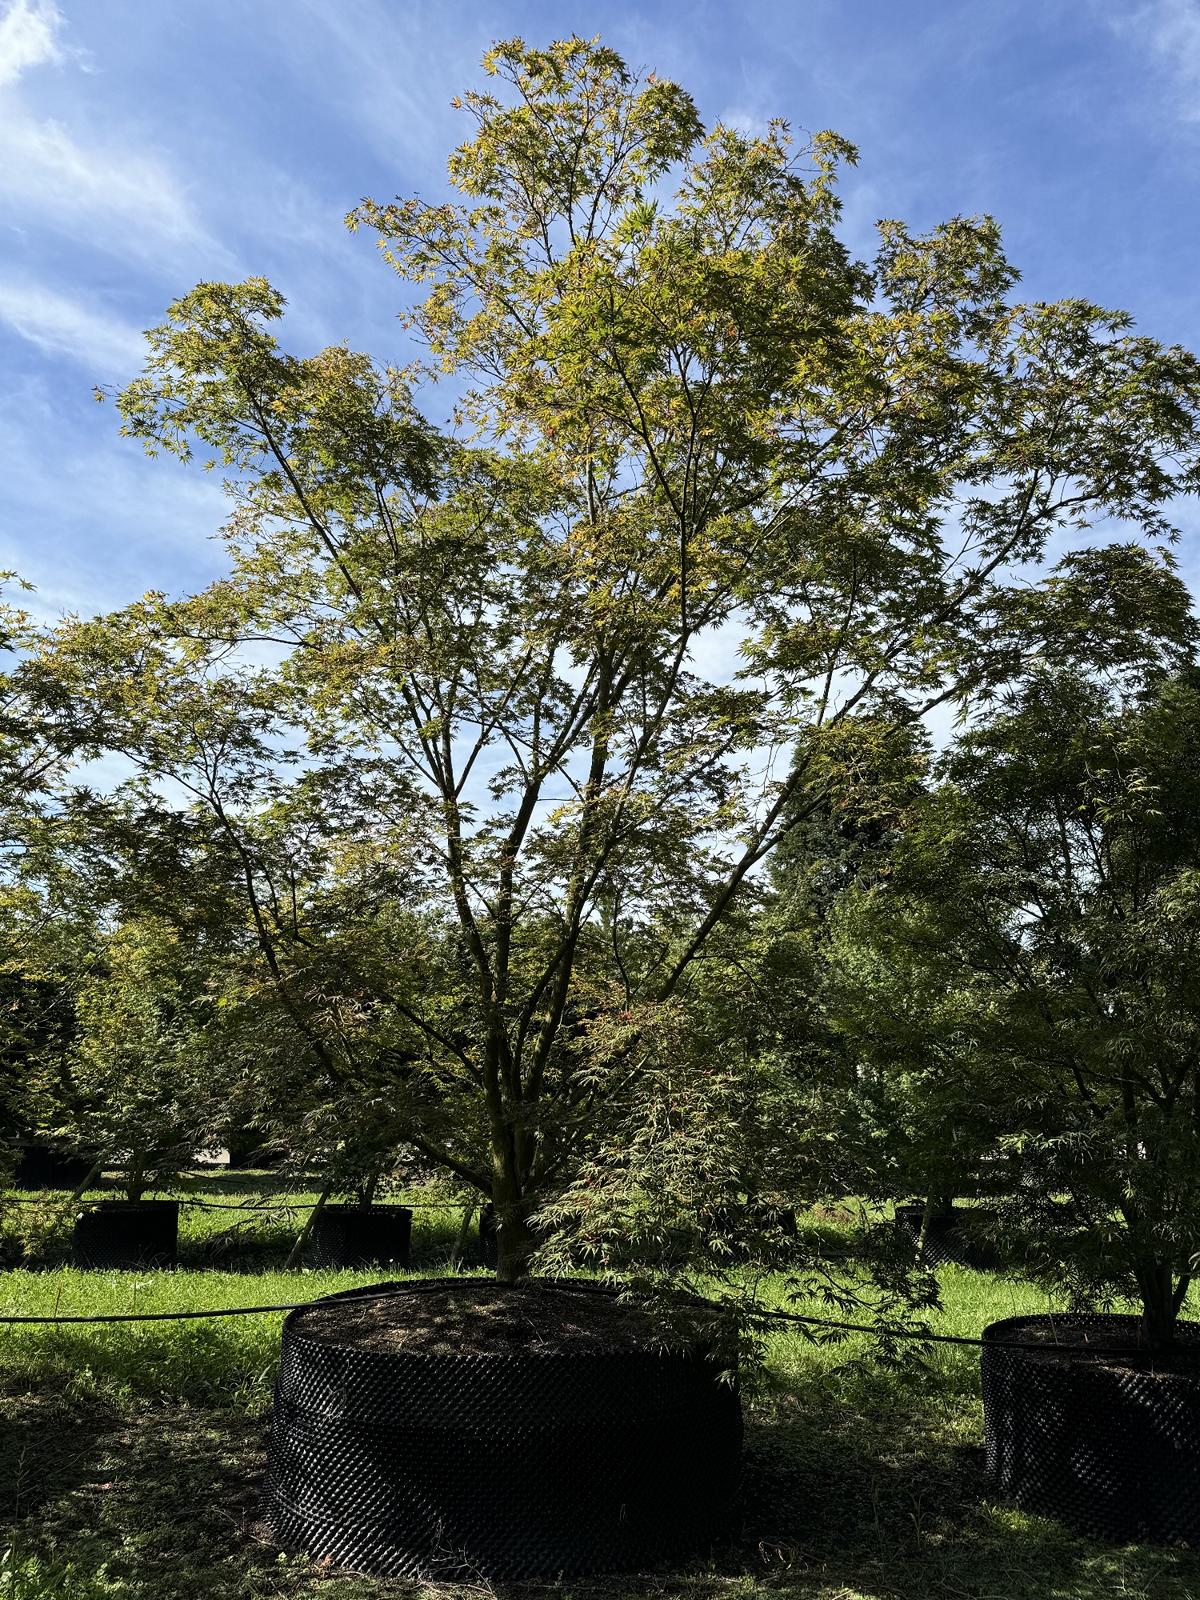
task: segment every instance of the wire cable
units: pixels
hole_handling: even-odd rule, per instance
[[[275,1314],[312,1308],[336,1298],[338,1304],[391,1299],[421,1290],[422,1285],[439,1280],[418,1280],[375,1292],[349,1293],[306,1301],[244,1307],[217,1308],[200,1310],[53,1316],[0,1314],[0,1325],[75,1325],[196,1320],[241,1315]],[[878,1329],[865,1324],[806,1316],[780,1310],[760,1308],[747,1314],[752,1317],[844,1332],[865,1334],[881,1338],[995,1349],[1012,1349],[1053,1354],[1061,1348],[1041,1342],[997,1340],[935,1333],[916,1329]],[[1129,1358],[1131,1349],[1085,1344],[1069,1348],[1090,1355]],[[728,1312],[720,1303],[696,1299],[712,1310]]]
[[[315,1209],[318,1202],[284,1200],[274,1201],[223,1202],[197,1199],[184,1196],[165,1195],[151,1190],[155,1198],[173,1200],[183,1208],[216,1210],[277,1211]],[[43,1206],[54,1205],[88,1207],[102,1202],[94,1199],[64,1197],[60,1199],[5,1195],[0,1201],[0,1210],[5,1205]],[[396,1207],[411,1210],[458,1210],[462,1208],[454,1202],[421,1202],[402,1200],[395,1203]],[[103,1198],[120,1198],[120,1196],[104,1196]],[[373,1204],[393,1204],[385,1201]]]

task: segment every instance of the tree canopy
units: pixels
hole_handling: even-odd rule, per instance
[[[593,1156],[629,1083],[662,1067],[706,950],[752,900],[770,852],[820,819],[857,808],[936,707],[983,704],[1038,654],[1067,648],[1082,629],[1120,643],[1145,590],[1173,597],[1167,559],[1110,536],[1169,541],[1172,498],[1197,486],[1200,365],[1134,331],[1131,318],[1078,301],[1023,304],[993,220],[956,217],[923,234],[885,219],[872,261],[856,262],[839,238],[838,174],[856,152],[831,132],[797,145],[783,120],[757,135],[702,121],[680,86],[632,72],[612,49],[575,37],[539,50],[510,39],[484,57],[491,88],[463,95],[470,136],[450,157],[451,200],[362,201],[349,223],[372,232],[399,275],[414,359],[398,368],[340,346],[296,357],[279,345],[284,298],[264,280],[198,284],[149,335],[145,371],[117,398],[124,431],[151,451],[209,460],[227,473],[229,573],[197,596],[149,595],[114,616],[65,622],[26,669],[56,737],[83,752],[117,751],[204,821],[245,905],[253,988],[332,1096],[377,1092],[414,1148],[496,1202],[504,1275],[523,1272],[534,1244],[529,1217]],[[417,405],[435,378],[454,385],[456,426],[439,433]],[[1088,605],[1080,565],[1098,575],[1105,597]]]

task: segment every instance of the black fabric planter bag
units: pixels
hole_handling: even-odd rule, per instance
[[[72,1243],[72,1263],[76,1268],[110,1270],[137,1270],[175,1266],[177,1259],[179,1205],[177,1201],[159,1200],[133,1202],[122,1200],[105,1200],[80,1213],[75,1222]]]
[[[926,1230],[924,1254],[926,1262],[933,1266],[954,1265],[980,1270],[990,1270],[999,1264],[999,1253],[988,1242],[972,1237],[969,1229],[962,1226],[964,1212],[952,1210],[933,1215]],[[920,1240],[924,1205],[896,1205],[895,1221],[898,1231],[915,1246]]]
[[[315,1266],[330,1269],[393,1266],[408,1267],[410,1258],[412,1211],[397,1205],[354,1206],[350,1205],[325,1205],[315,1214],[308,1242],[311,1260]]]
[[[303,1311],[286,1317],[269,1446],[268,1515],[279,1543],[373,1576],[543,1578],[639,1568],[711,1543],[728,1521],[738,1493],[742,1426],[737,1388],[719,1380],[716,1365],[702,1353],[605,1349],[450,1355],[346,1348],[306,1337]]]
[[[1200,1323],[1179,1324],[1176,1370],[1129,1367],[1099,1358],[1079,1359],[1075,1345],[1051,1355],[996,1347],[994,1341],[1020,1341],[1038,1337],[1045,1329],[1086,1330],[1090,1343],[1101,1348],[1126,1345],[1139,1322],[1134,1316],[1080,1315],[1014,1317],[991,1325],[983,1332],[982,1379],[987,1446],[987,1470],[996,1486],[1025,1510],[1055,1518],[1091,1537],[1110,1540],[1200,1544]]]

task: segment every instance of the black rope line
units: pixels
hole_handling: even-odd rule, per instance
[[[66,1325],[193,1320],[230,1316],[278,1313],[309,1308],[322,1303],[322,1298],[314,1300],[248,1307],[237,1307],[182,1311],[41,1316],[37,1315],[0,1315],[0,1325]],[[339,1302],[386,1300],[408,1291],[404,1288],[344,1295]]]
[[[331,1302],[342,1305],[363,1301],[387,1300],[431,1288],[440,1281],[425,1279],[377,1291],[351,1292],[312,1300],[258,1306],[179,1311],[77,1315],[0,1315],[0,1325],[75,1325],[194,1320],[243,1315],[274,1314],[306,1309]],[[1019,1350],[1051,1355],[1074,1352],[1125,1359],[1133,1352],[1129,1346],[1111,1347],[1087,1344],[1065,1347],[1039,1342],[986,1339],[976,1336],[961,1336],[906,1329],[880,1330],[869,1325],[806,1316],[781,1310],[754,1308],[747,1316],[891,1339],[982,1348]],[[698,1297],[692,1302],[726,1314],[728,1307]],[[600,1293],[617,1294],[618,1290],[591,1283],[587,1286]],[[520,1284],[499,1286],[519,1288]]]
[[[184,1208],[219,1210],[270,1211],[317,1209],[317,1202],[299,1201],[257,1202],[226,1202],[202,1200],[171,1196],[164,1196],[160,1198],[174,1199]],[[372,1203],[372,1207],[392,1205],[396,1209],[420,1210],[456,1210],[460,1208],[453,1203],[441,1202],[420,1202],[401,1200],[396,1202],[378,1201]]]
[[[848,1332],[862,1333],[885,1339],[907,1339],[921,1342],[994,1348],[1007,1348],[1053,1352],[1057,1347],[1045,1343],[986,1340],[980,1337],[952,1335],[905,1329],[883,1330],[864,1324],[810,1317],[775,1309],[757,1308],[747,1313],[748,1318],[760,1318]],[[1128,1355],[1131,1348],[1115,1349],[1086,1345],[1072,1348],[1086,1349],[1088,1353],[1107,1355]]]
[[[317,1201],[270,1201],[222,1202],[167,1195],[152,1191],[156,1198],[174,1200],[183,1208],[216,1210],[267,1211],[309,1210],[317,1208]],[[87,1207],[101,1202],[93,1199],[64,1197],[58,1200],[49,1196],[45,1199],[7,1195],[0,1199],[0,1210],[5,1205],[43,1206],[52,1205]],[[419,1202],[402,1200],[394,1203],[396,1208],[457,1211],[463,1208],[456,1202]],[[387,1205],[393,1202],[374,1202],[375,1205]]]
[[[377,1290],[346,1291],[305,1301],[246,1307],[213,1308],[201,1310],[75,1315],[0,1314],[0,1325],[66,1325],[195,1320],[218,1317],[289,1312],[331,1303],[344,1304],[391,1299],[414,1293],[430,1292],[439,1286],[440,1279],[416,1279]],[[619,1291],[581,1279],[582,1284],[600,1294],[615,1296]],[[555,1284],[541,1284],[540,1288],[556,1288]]]

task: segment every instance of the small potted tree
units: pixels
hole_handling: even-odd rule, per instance
[[[310,1102],[305,1108],[272,1118],[273,1142],[285,1152],[282,1170],[302,1174],[321,1174],[318,1200],[308,1213],[287,1262],[288,1267],[304,1263],[323,1269],[358,1269],[368,1267],[407,1267],[410,1261],[412,1209],[383,1198],[403,1181],[400,1170],[402,1143],[400,1129],[384,1096],[367,1093],[344,1094],[318,1082],[309,1085]]]
[[[890,940],[907,939],[912,961],[972,1002],[960,1030],[976,1047],[963,1053],[956,1091],[965,1102],[982,1095],[1008,1103],[1009,1129],[1000,1141],[1019,1163],[1025,1179],[998,1202],[1001,1215],[1030,1241],[1029,1270],[1071,1300],[1067,1316],[1011,1318],[986,1329],[983,1374],[989,1469],[996,1483],[1027,1509],[1053,1514],[1096,1536],[1194,1541],[1200,1537],[1200,1326],[1182,1320],[1200,1237],[1200,993],[1195,978],[1200,939],[1200,670],[1190,667],[1171,675],[1148,670],[1133,688],[1071,669],[1041,670],[996,713],[959,741],[945,765],[945,785],[931,800],[874,912]],[[1127,1296],[1139,1310],[1131,1315],[1116,1308]]]
[[[379,1199],[380,1186],[389,1179],[397,1163],[394,1144],[390,1150],[339,1150],[335,1173],[324,1193],[345,1195],[346,1199],[330,1203],[327,1199],[314,1209],[306,1240],[312,1265],[325,1268],[408,1267],[410,1258],[412,1217],[411,1208]]]
[[[123,1198],[91,1203],[77,1218],[73,1239],[73,1263],[83,1268],[141,1268],[173,1265],[176,1260],[179,1202],[147,1198],[148,1190],[177,1176],[211,1140],[213,1098],[207,1076],[196,1004],[189,1003],[186,954],[174,929],[153,917],[134,917],[121,924],[101,940],[94,960],[75,993],[78,1033],[63,1074],[55,1086],[57,1135],[83,1150],[101,1150],[108,1168],[116,1171]]]

